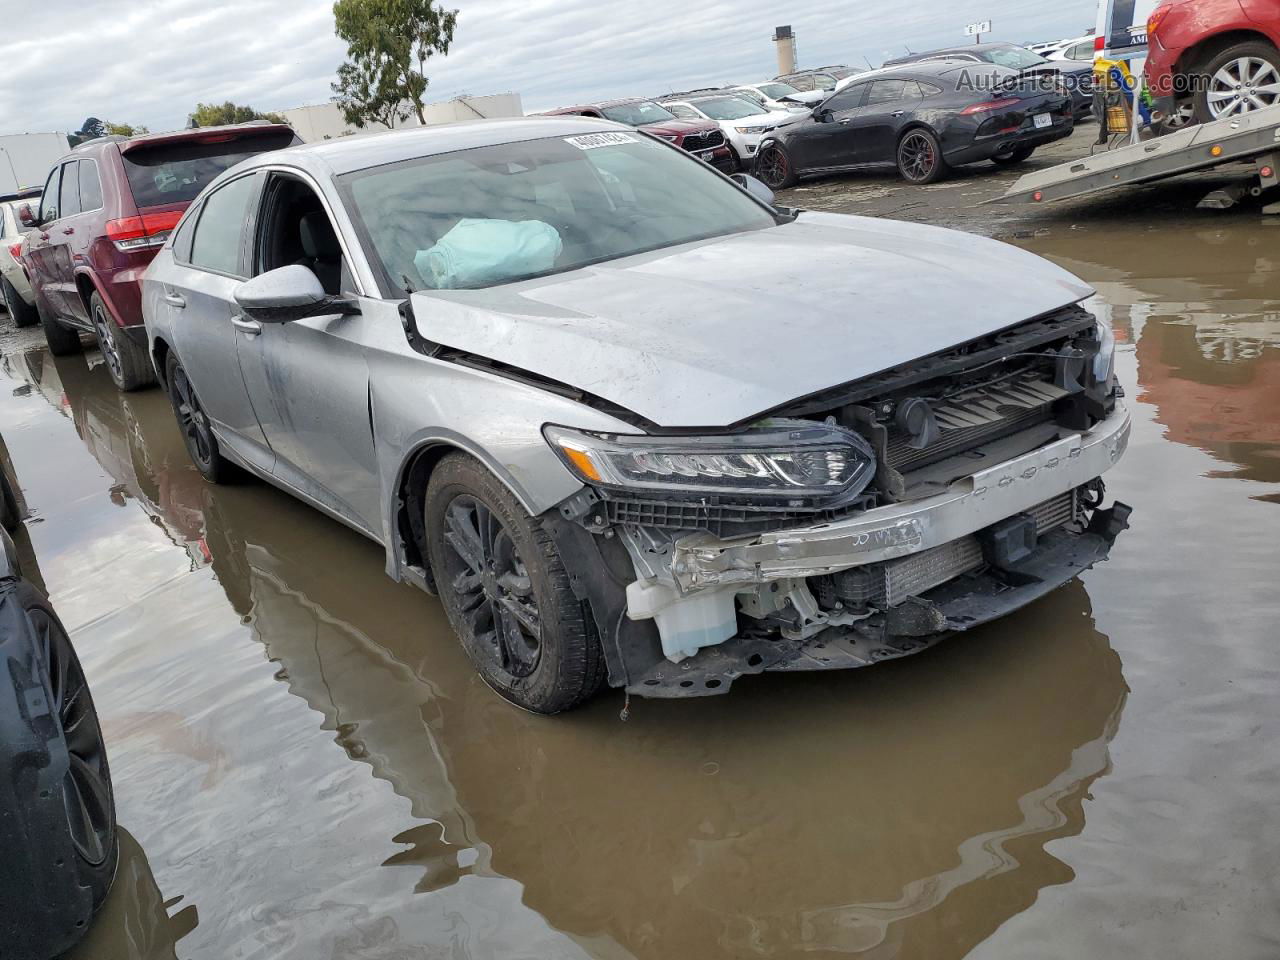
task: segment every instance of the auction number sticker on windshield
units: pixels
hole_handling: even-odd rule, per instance
[[[605,146],[639,142],[636,137],[627,133],[602,132],[598,133],[574,136],[565,138],[566,141],[582,150],[587,150]]]

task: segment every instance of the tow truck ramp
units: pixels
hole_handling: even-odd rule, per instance
[[[1259,196],[1264,189],[1278,185],[1277,164],[1280,159],[1280,105],[1175,131],[1158,137],[1024,175],[1003,195],[985,203],[1044,203],[1070,199],[1119,187],[1142,184],[1234,162],[1253,162],[1258,180],[1253,186],[1241,189]],[[1229,206],[1237,196],[1224,203],[1209,205]]]

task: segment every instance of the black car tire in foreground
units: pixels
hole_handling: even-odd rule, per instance
[[[48,601],[18,570],[14,546],[7,532],[0,534],[0,557],[0,954],[8,960],[47,960],[66,951],[83,936],[112,885],[118,858],[114,801],[104,741],[91,693],[69,636]]]

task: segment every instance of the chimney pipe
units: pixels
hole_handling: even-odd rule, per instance
[[[791,74],[796,70],[796,55],[795,38],[790,25],[783,25],[775,28],[774,40],[776,51],[778,72],[779,76]]]

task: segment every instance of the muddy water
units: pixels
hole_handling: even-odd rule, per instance
[[[612,693],[572,716],[539,720],[500,703],[471,673],[436,602],[384,578],[379,549],[261,483],[212,488],[191,469],[164,398],[157,390],[121,397],[94,356],[52,359],[34,337],[10,336],[0,374],[0,425],[35,516],[28,529],[42,575],[80,650],[104,717],[124,835],[120,877],[79,958],[736,957],[1273,957],[1280,953],[1277,800],[1280,783],[1280,600],[1280,229],[1238,219],[1228,228],[1058,230],[1027,243],[1094,282],[1121,338],[1119,369],[1135,413],[1135,438],[1108,486],[1136,512],[1111,561],[1016,616],[916,657],[846,674],[747,678],[727,697],[688,702],[634,702],[626,724]]]

